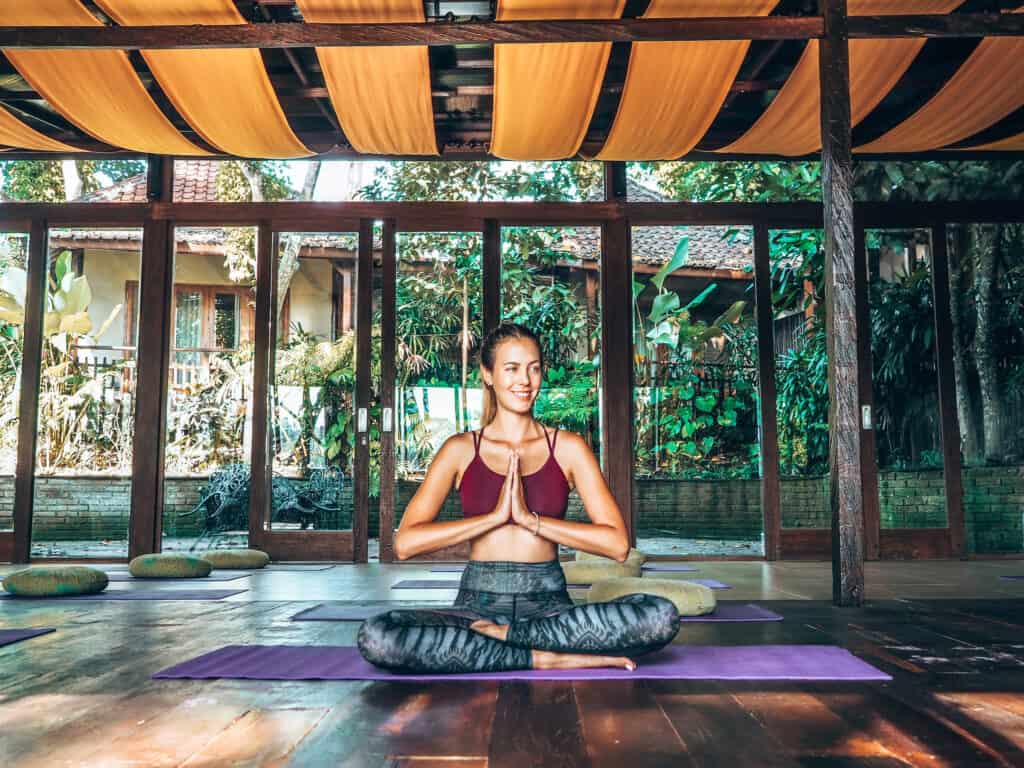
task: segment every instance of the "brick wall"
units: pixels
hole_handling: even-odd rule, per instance
[[[963,475],[965,516],[968,552],[979,554],[1017,552],[1024,551],[1024,476],[1024,466],[966,468]]]

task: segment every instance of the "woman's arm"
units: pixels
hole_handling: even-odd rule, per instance
[[[515,478],[512,515],[515,522],[530,531],[552,542],[624,562],[629,554],[629,541],[622,515],[604,479],[597,461],[589,447],[578,435],[561,431],[562,438],[559,465],[568,470],[567,476],[575,485],[592,523],[584,523],[547,517],[538,517],[529,511],[526,504],[517,461],[514,466]]]
[[[461,520],[439,522],[435,520],[457,476],[460,450],[455,442],[458,438],[448,438],[430,465],[425,479],[405,509],[401,523],[394,539],[394,553],[399,560],[434,551],[472,539],[509,522],[511,517],[511,472],[507,478],[495,509],[490,513]]]

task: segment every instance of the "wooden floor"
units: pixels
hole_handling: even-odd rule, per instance
[[[830,565],[822,563],[703,562],[694,577],[719,579],[735,586],[718,597],[762,604],[786,616],[782,623],[686,625],[675,642],[686,644],[840,644],[895,677],[892,683],[734,683],[694,682],[478,683],[410,684],[350,682],[156,681],[149,676],[164,667],[232,643],[354,644],[356,623],[289,622],[295,612],[326,600],[443,599],[451,592],[393,592],[387,586],[403,578],[458,578],[455,574],[429,573],[429,566],[342,565],[318,572],[263,572],[239,581],[207,583],[204,588],[243,588],[249,591],[220,602],[0,602],[0,627],[57,627],[55,633],[0,648],[0,766],[406,766],[410,768],[525,768],[529,766],[792,766],[796,768],[835,766],[1024,766],[1024,581],[1000,580],[999,574],[1024,574],[1024,561],[867,564],[868,604],[864,610],[839,610],[830,606]]]

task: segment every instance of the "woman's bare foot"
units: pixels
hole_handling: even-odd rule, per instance
[[[485,620],[479,620],[472,623],[470,628],[475,631],[500,641],[505,642],[508,634],[509,625],[498,624]]]
[[[567,669],[600,668],[605,667],[620,668],[630,671],[636,671],[637,663],[626,657],[604,656],[581,654],[558,653],[538,650],[532,650],[533,669]]]

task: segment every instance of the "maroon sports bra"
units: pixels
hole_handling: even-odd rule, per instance
[[[570,488],[563,472],[554,455],[558,429],[551,438],[545,428],[545,436],[549,449],[548,459],[540,469],[522,477],[525,499],[529,509],[539,515],[555,518],[565,518]],[[474,457],[463,473],[459,491],[464,518],[487,514],[493,511],[500,495],[505,476],[490,469],[481,458],[479,450],[483,432],[472,431],[475,451]]]

